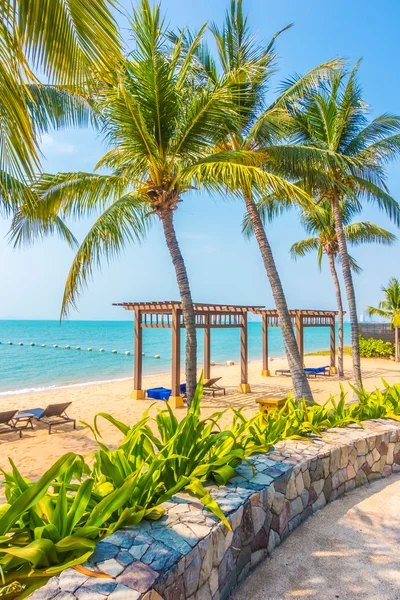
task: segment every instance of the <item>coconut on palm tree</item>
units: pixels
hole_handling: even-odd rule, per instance
[[[339,247],[334,218],[331,204],[326,201],[317,205],[311,210],[303,210],[301,214],[301,222],[305,229],[311,236],[295,243],[291,246],[290,251],[293,258],[304,257],[310,252],[317,252],[318,265],[321,270],[324,255],[328,257],[330,269],[335,289],[338,311],[338,372],[340,377],[344,377],[343,360],[344,337],[343,332],[343,314],[344,316],[341,288],[336,266],[339,253]],[[354,214],[354,206],[348,202],[341,202],[341,209],[344,234],[348,245],[355,246],[366,243],[379,243],[389,245],[394,243],[397,238],[392,233],[368,221],[360,222],[351,222]],[[354,258],[349,256],[350,265],[354,273],[362,271]]]
[[[382,291],[384,294],[384,300],[380,301],[377,307],[368,306],[367,311],[370,316],[378,316],[390,320],[391,327],[393,327],[395,331],[395,358],[396,362],[399,362],[399,339],[400,317],[400,284],[399,280],[395,278],[391,278],[387,287],[382,287]]]
[[[353,371],[355,380],[361,383],[358,316],[351,267],[340,204],[345,200],[358,208],[366,202],[373,202],[391,218],[396,225],[400,225],[400,206],[390,194],[386,182],[386,164],[400,154],[400,116],[386,113],[372,120],[368,119],[369,107],[365,104],[357,76],[358,64],[349,74],[343,70],[334,72],[331,77],[299,101],[287,103],[287,109],[292,118],[292,140],[296,145],[317,149],[336,162],[329,165],[321,163],[304,173],[302,184],[314,198],[329,202],[332,206],[338,246],[350,315],[352,344]]]

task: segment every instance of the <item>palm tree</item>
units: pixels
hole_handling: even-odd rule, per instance
[[[249,219],[259,247],[278,313],[287,356],[296,396],[312,399],[312,393],[303,367],[282,285],[268,238],[257,208],[257,202],[272,195],[283,203],[297,202],[304,204],[311,200],[300,188],[289,181],[298,174],[293,169],[293,148],[282,144],[286,131],[287,118],[286,103],[289,98],[300,98],[341,61],[330,61],[316,68],[304,76],[288,82],[280,96],[266,108],[264,96],[274,67],[275,55],[273,47],[279,32],[265,48],[259,47],[248,28],[247,19],[243,14],[242,0],[231,0],[231,7],[227,14],[223,28],[213,25],[212,30],[217,47],[221,68],[225,75],[239,69],[246,75],[234,89],[233,93],[240,117],[226,122],[227,134],[223,142],[218,145],[222,157],[227,156],[232,152],[240,153],[243,157],[257,156],[264,173],[264,179],[261,183],[256,181],[238,181],[237,188],[244,201]],[[212,80],[216,79],[216,66],[203,49],[202,57],[208,77]],[[314,154],[303,152],[297,149],[297,166],[306,169]],[[212,165],[207,158],[209,172],[218,175],[218,162]]]
[[[75,305],[81,287],[87,283],[95,265],[99,265],[103,257],[107,260],[121,251],[127,242],[143,238],[150,223],[155,217],[160,221],[176,275],[186,332],[186,379],[189,405],[196,386],[196,340],[195,317],[188,276],[174,227],[174,215],[185,193],[197,186],[214,185],[236,186],[235,177],[264,179],[262,170],[244,165],[242,157],[218,157],[219,171],[216,178],[201,172],[205,156],[212,162],[211,150],[224,137],[226,117],[236,117],[230,86],[237,76],[221,77],[211,85],[198,72],[195,56],[205,27],[186,45],[184,32],[176,39],[172,39],[161,18],[159,5],[150,8],[148,0],[142,0],[131,21],[134,50],[125,60],[113,83],[98,81],[97,93],[92,93],[90,102],[101,123],[103,136],[111,148],[98,163],[95,169],[106,168],[109,174],[77,172],[41,176],[33,189],[42,198],[35,215],[37,221],[46,223],[49,217],[81,217],[96,214],[97,219],[78,249],[67,279],[62,306],[62,315],[66,315],[70,306]],[[22,212],[15,219],[13,235],[17,242],[28,237],[35,223]]]
[[[352,342],[353,371],[355,380],[360,383],[362,378],[360,362],[358,316],[351,267],[342,217],[341,204],[343,200],[353,203],[355,207],[360,207],[364,201],[373,202],[381,209],[398,225],[400,224],[400,206],[390,194],[387,186],[385,165],[400,153],[400,117],[386,113],[371,121],[368,120],[368,107],[363,100],[361,89],[357,79],[358,65],[348,74],[343,70],[335,72],[329,80],[322,83],[317,90],[313,90],[299,102],[287,103],[288,111],[293,119],[292,141],[300,146],[305,145],[325,152],[327,156],[336,160],[336,164],[324,165],[321,161],[321,168],[311,169],[305,174],[302,184],[313,197],[331,203],[333,212],[339,252],[350,315]]]
[[[110,12],[110,7],[115,5],[114,0],[3,0],[0,4],[0,144],[2,150],[0,154],[0,205],[6,210],[13,209],[9,192],[12,185],[20,191],[25,179],[31,179],[40,165],[39,137],[46,125],[35,119],[41,111],[43,116],[51,107],[54,120],[60,114],[68,92],[77,92],[87,88],[89,79],[93,71],[109,72],[118,67],[120,51],[120,40],[114,19]],[[35,73],[38,69],[47,78],[48,86],[41,86]],[[44,96],[52,94],[52,104],[47,100],[47,110],[40,106]],[[58,86],[64,86],[60,104],[55,102],[58,90]]]
[[[368,314],[371,316],[380,316],[390,320],[391,326],[395,328],[395,358],[396,362],[399,362],[399,339],[400,317],[400,284],[399,280],[395,278],[391,278],[387,287],[382,287],[385,299],[379,303],[377,308],[370,306],[367,307]]]
[[[303,257],[310,252],[317,251],[318,265],[322,269],[322,261],[324,254],[328,257],[330,269],[335,289],[338,311],[338,369],[339,377],[344,377],[343,360],[343,349],[344,345],[343,334],[343,306],[341,289],[336,264],[339,254],[339,249],[333,213],[331,204],[325,201],[311,210],[303,210],[301,214],[301,221],[306,231],[313,236],[297,242],[291,246],[290,251],[293,258]],[[348,245],[355,246],[366,243],[380,243],[388,245],[393,244],[397,238],[390,232],[370,222],[351,222],[355,209],[350,202],[341,202],[341,208],[343,228]],[[354,258],[349,256],[351,267],[354,272],[360,272],[361,270]]]

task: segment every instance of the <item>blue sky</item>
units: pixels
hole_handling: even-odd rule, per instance
[[[282,0],[278,3],[264,0],[246,0],[245,4],[251,24],[262,39],[269,40],[273,33],[288,23],[294,23],[294,27],[279,38],[278,47],[280,69],[274,83],[295,72],[301,73],[332,57],[345,56],[352,65],[359,57],[364,57],[360,72],[366,102],[370,105],[372,117],[384,112],[400,113],[398,71],[400,48],[398,37],[400,4],[395,0],[379,4],[370,0],[338,0],[328,3],[317,0]],[[245,241],[240,234],[244,210],[240,201],[230,201],[196,192],[185,197],[176,214],[176,228],[191,281],[194,300],[225,303],[273,305],[273,300],[255,241]],[[79,300],[79,312],[70,313],[73,319],[116,319],[131,318],[123,310],[111,306],[112,302],[136,300],[179,299],[174,273],[159,224],[153,227],[144,245],[128,247],[122,256],[96,273],[92,282]],[[9,224],[3,220],[0,224],[0,279],[2,286],[0,297],[0,318],[58,319],[64,283],[73,257],[72,251],[58,239],[48,239],[32,247],[16,251],[8,246],[5,238]],[[295,211],[274,221],[267,229],[290,308],[335,308],[335,299],[327,265],[319,272],[314,255],[294,263],[288,255],[289,246],[304,235]],[[80,170],[91,171],[104,149],[96,134],[89,130],[69,130],[46,135],[41,146],[46,158],[43,162],[44,170],[51,172]],[[368,245],[353,252],[364,270],[355,280],[359,311],[381,299],[380,288],[392,276],[399,276],[399,245],[389,248]],[[175,26],[197,28],[206,21],[221,22],[229,0],[164,0],[163,6],[168,22]],[[367,206],[363,217],[395,231],[385,216],[371,206]],[[392,194],[400,199],[400,180],[397,163],[389,168],[389,183]],[[81,240],[91,222],[70,223],[74,233]],[[119,19],[125,38],[128,34],[126,20],[121,15]],[[122,2],[128,11],[131,2]]]

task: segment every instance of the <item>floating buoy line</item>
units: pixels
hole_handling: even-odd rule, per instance
[[[112,349],[110,354],[122,354],[125,356],[131,356],[131,351],[125,351],[121,353],[116,349]],[[71,346],[67,343],[62,349],[70,350]],[[37,347],[36,343],[30,341],[29,346],[32,347]],[[99,348],[98,351],[100,353],[104,353],[107,351],[103,348]],[[7,341],[7,345],[11,346],[14,345],[14,341]],[[52,344],[52,348],[56,349],[59,348],[59,344]],[[82,349],[81,346],[76,346],[74,349],[79,352]],[[158,353],[152,358],[156,359],[160,359],[161,357]],[[88,347],[86,352],[92,352],[94,348]],[[22,347],[25,344],[22,342],[18,342],[18,346]],[[45,348],[48,346],[45,344],[41,344],[40,347]],[[145,353],[142,353],[142,356],[145,357]],[[0,345],[5,344],[0,341]]]

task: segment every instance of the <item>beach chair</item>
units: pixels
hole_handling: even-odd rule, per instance
[[[204,380],[203,387],[203,391],[211,393],[214,398],[217,392],[223,392],[223,395],[226,395],[226,388],[222,387],[220,387],[217,383],[221,378],[222,377],[218,377],[216,378],[212,378],[205,381]]]
[[[291,372],[290,369],[277,369],[279,370],[275,370],[275,375],[290,375]]]
[[[19,437],[22,438],[22,429],[17,427],[12,419],[18,414],[17,410],[8,411],[0,412],[0,434],[4,434],[14,432],[19,432]]]
[[[52,427],[56,425],[63,425],[69,423],[73,423],[73,429],[76,429],[76,420],[69,417],[66,413],[66,409],[73,403],[68,402],[66,403],[52,404],[48,405],[46,409],[40,408],[36,408],[23,411],[18,414],[22,415],[27,413],[31,415],[39,422],[47,425],[49,434],[50,436]]]
[[[328,366],[323,366],[325,367],[311,368],[305,368],[304,371],[305,372],[307,376],[312,376],[316,377],[320,375],[323,376],[330,376],[331,374],[330,367]]]

